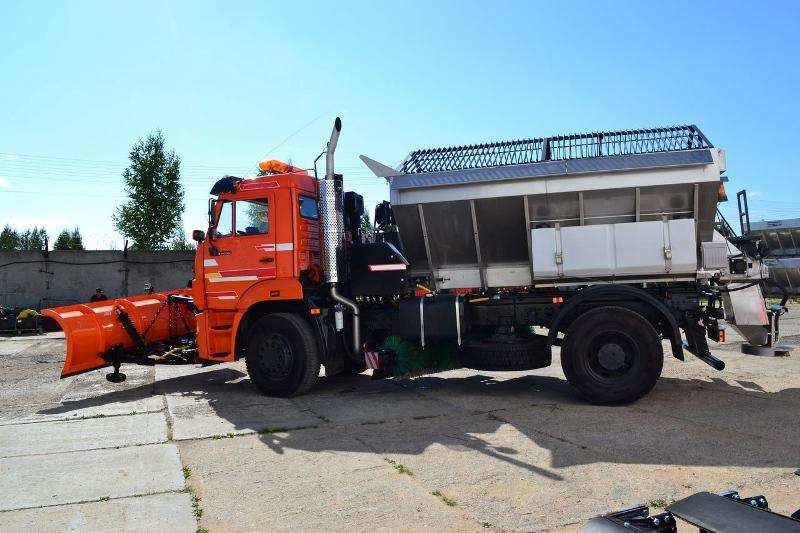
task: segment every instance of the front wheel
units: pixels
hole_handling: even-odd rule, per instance
[[[663,350],[660,338],[652,324],[639,314],[622,307],[605,306],[592,309],[576,318],[567,330],[561,350],[561,363],[567,380],[590,402],[600,404],[624,404],[634,402],[649,392],[655,385],[660,376],[663,365]]]
[[[313,332],[309,324],[299,316],[288,313],[277,313],[264,316],[256,321],[251,328],[248,340],[246,355],[246,365],[251,381],[263,393],[269,396],[286,397],[299,395],[309,391],[317,381],[320,369],[320,362],[317,346]]]

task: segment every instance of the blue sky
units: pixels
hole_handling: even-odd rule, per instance
[[[4,2],[0,38],[0,224],[43,224],[52,232],[78,225],[92,247],[122,246],[110,222],[114,207],[124,199],[120,175],[132,143],[158,127],[183,160],[187,199],[185,228],[204,227],[207,192],[216,178],[226,173],[242,176],[266,155],[307,167],[324,146],[334,116],[341,115],[344,125],[337,158],[348,187],[362,193],[370,206],[388,195],[385,182],[372,176],[357,158],[361,152],[395,166],[411,149],[584,131],[696,123],[715,144],[728,150],[729,193],[748,187],[754,218],[800,216],[800,198],[794,172],[800,165],[798,88],[800,84],[800,2],[688,2],[271,2]]]

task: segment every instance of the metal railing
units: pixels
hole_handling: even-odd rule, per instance
[[[690,150],[714,147],[694,124],[670,127],[554,136],[550,137],[443,148],[425,149],[412,152],[401,164],[401,172],[408,174],[500,166],[593,157]]]
[[[726,239],[730,239],[738,236],[735,231],[728,222],[719,209],[717,209],[714,224],[714,229],[718,231]]]

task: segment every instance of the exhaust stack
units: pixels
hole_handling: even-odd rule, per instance
[[[323,238],[324,250],[322,259],[323,275],[323,281],[329,283],[335,283],[339,281],[339,260],[344,233],[343,220],[343,193],[341,176],[336,175],[334,169],[334,154],[341,129],[341,120],[337,116],[326,151],[326,170],[325,179],[319,182],[320,196],[320,212],[323,229]]]
[[[343,208],[343,189],[342,176],[335,173],[334,164],[334,155],[341,129],[341,120],[337,116],[326,151],[326,168],[325,179],[319,182],[320,198],[320,213],[323,231],[324,250],[322,258],[323,276],[323,281],[330,284],[330,297],[335,301],[349,308],[352,314],[352,354],[357,355],[361,352],[359,307],[354,302],[338,293],[336,284],[339,280],[339,261],[341,256],[344,237]]]

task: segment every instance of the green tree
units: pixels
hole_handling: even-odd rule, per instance
[[[192,251],[196,250],[196,245],[192,242],[187,240],[185,235],[183,231],[178,231],[168,245],[168,249],[172,251]]]
[[[134,145],[130,153],[130,164],[123,173],[128,201],[117,208],[113,216],[114,225],[121,233],[132,241],[132,248],[142,250],[156,250],[166,248],[168,242],[182,227],[181,219],[184,206],[184,192],[180,182],[180,160],[173,150],[166,152],[163,134],[159,130]]]
[[[45,242],[48,236],[45,229],[34,226],[32,229],[26,230],[20,234],[20,241],[18,249],[31,251],[36,250],[44,250]]]
[[[20,237],[17,231],[6,224],[0,234],[0,250],[16,250],[20,248]]]
[[[368,213],[364,212],[361,217],[360,224],[361,234],[369,241],[373,238],[373,227]]]
[[[65,229],[60,232],[53,246],[53,250],[84,250],[82,239],[78,228],[77,227],[72,231]]]
[[[72,242],[71,235],[69,231],[65,229],[60,232],[55,241],[53,247],[54,250],[70,250]]]
[[[82,237],[78,228],[76,226],[70,234],[71,244],[71,248],[69,249],[76,250],[83,250],[85,249],[83,244]]]

